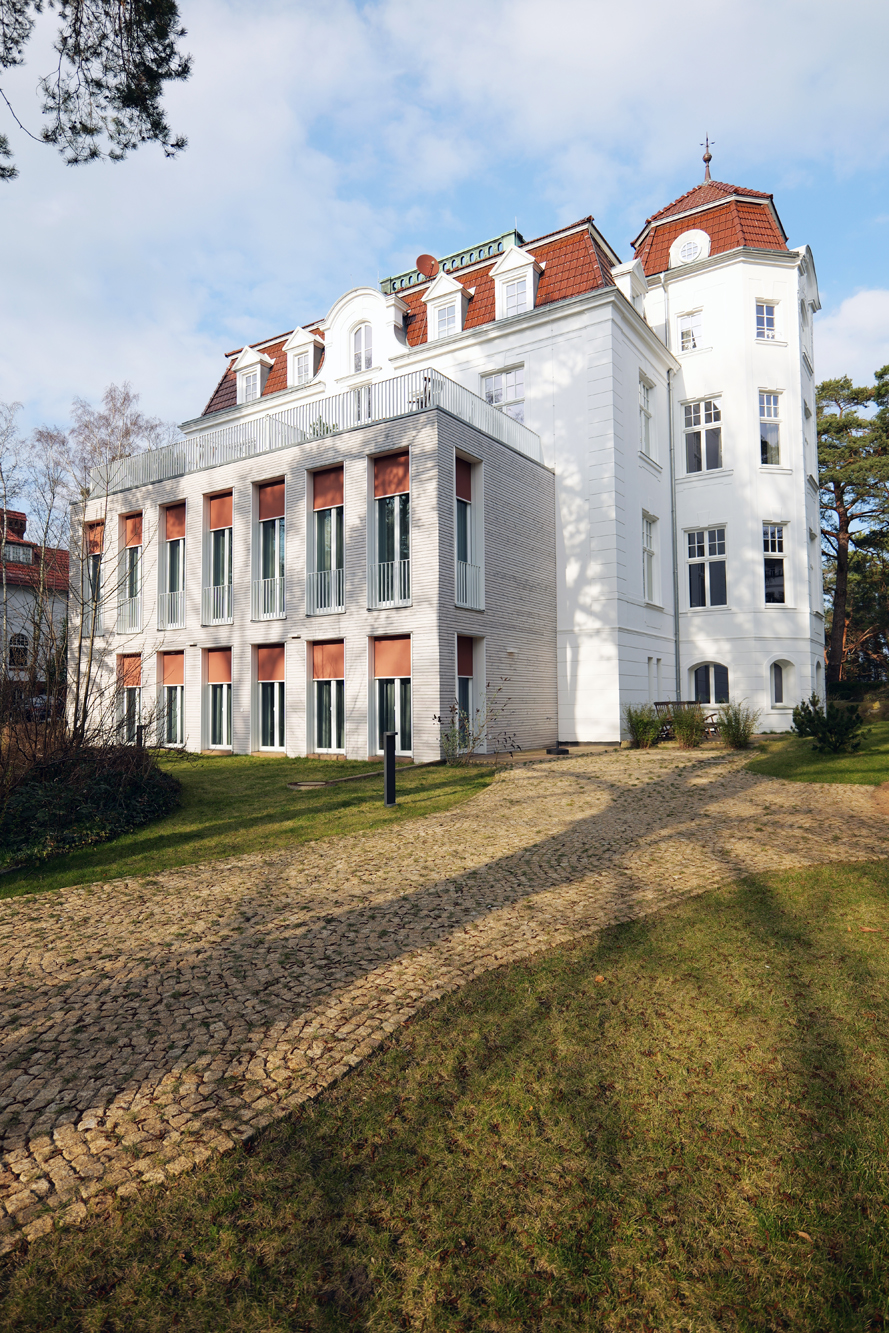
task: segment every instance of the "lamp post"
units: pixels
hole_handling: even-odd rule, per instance
[[[396,735],[394,731],[384,733],[383,737],[384,767],[384,803],[386,807],[394,807],[396,803],[395,776],[395,745]]]

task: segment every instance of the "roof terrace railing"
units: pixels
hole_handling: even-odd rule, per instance
[[[422,369],[242,422],[202,432],[168,446],[114,462],[107,469],[107,493],[118,492],[310,442],[331,435],[438,407],[538,462],[543,462],[539,437],[527,427],[434,369]],[[93,470],[91,499],[106,493],[105,469]]]

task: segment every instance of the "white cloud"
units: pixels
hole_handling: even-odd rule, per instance
[[[858,385],[871,385],[876,371],[889,363],[889,290],[883,289],[862,290],[843,301],[836,309],[819,315],[815,327],[816,372],[819,380],[847,375]]]

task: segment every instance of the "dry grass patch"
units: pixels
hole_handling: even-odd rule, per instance
[[[0,1292],[0,1326],[24,1331],[309,1330],[546,1330],[861,1330],[889,1323],[889,1104],[889,866],[861,863],[759,877],[526,964],[491,973],[400,1031],[368,1064],[290,1121],[269,1128],[257,1141],[166,1188],[95,1212],[85,1229],[51,1235],[6,1260]]]

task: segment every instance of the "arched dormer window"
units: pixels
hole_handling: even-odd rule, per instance
[[[370,369],[373,363],[372,340],[372,329],[370,324],[364,324],[355,329],[353,336],[353,367],[355,372]]]
[[[670,246],[669,263],[671,268],[680,267],[708,258],[710,253],[710,236],[704,231],[700,229],[691,229],[681,234]]]

